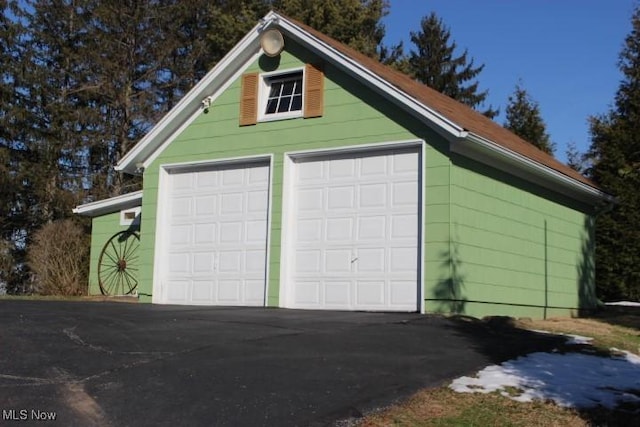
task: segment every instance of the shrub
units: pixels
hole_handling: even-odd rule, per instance
[[[87,294],[89,253],[89,236],[80,225],[71,220],[67,219],[49,223],[45,225],[35,233],[33,240],[28,250],[28,263],[34,275],[35,286],[38,293],[44,295],[83,295]]]

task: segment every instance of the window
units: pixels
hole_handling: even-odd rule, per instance
[[[259,122],[301,117],[308,118],[323,117],[323,109],[324,75],[321,65],[306,64],[304,69],[287,70],[261,74],[256,72],[244,74],[241,79],[241,89],[239,119],[239,126],[248,126],[255,125]]]
[[[285,117],[300,116],[302,111],[303,83],[303,74],[301,70],[297,72],[291,73],[264,78],[265,89],[265,93],[268,93],[263,112],[264,118],[273,117]]]

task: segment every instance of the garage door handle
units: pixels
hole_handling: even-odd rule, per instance
[[[352,259],[351,262],[352,263],[353,263],[358,260],[358,257],[356,257]]]

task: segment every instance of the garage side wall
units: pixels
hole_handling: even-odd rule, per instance
[[[202,112],[153,162],[144,172],[144,181],[142,238],[140,294],[152,294],[159,176],[160,165],[264,155],[273,155],[272,172],[270,235],[267,306],[279,306],[279,301],[283,168],[285,153],[294,151],[324,149],[357,145],[421,139],[425,141],[423,181],[426,187],[424,204],[425,247],[425,288],[432,287],[441,275],[439,270],[443,267],[436,255],[448,247],[449,217],[449,168],[448,145],[444,139],[356,81],[330,65],[323,63],[325,77],[324,88],[324,112],[322,117],[307,119],[300,118],[259,123],[253,126],[239,127],[240,78],[236,81],[216,100],[207,113]],[[260,72],[290,69],[322,61],[287,39],[287,49],[276,61],[259,58],[245,72]],[[150,297],[141,295],[141,301],[150,301]]]
[[[434,300],[426,306],[437,312],[455,312],[480,317],[488,314],[538,318],[576,314],[579,309],[593,308],[597,301],[594,289],[594,271],[593,218],[586,207],[483,165],[476,164],[468,159],[454,157],[451,186],[451,245],[448,253],[442,256],[442,262],[449,262],[451,274],[449,279],[444,278],[433,290],[430,297]]]
[[[89,295],[101,295],[98,280],[98,264],[99,258],[104,246],[110,238],[120,231],[128,230],[129,226],[120,225],[120,211],[111,213],[92,218],[91,244],[90,253],[89,293]]]

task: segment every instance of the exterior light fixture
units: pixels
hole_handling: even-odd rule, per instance
[[[279,55],[282,51],[284,47],[284,40],[283,36],[279,30],[275,29],[270,29],[262,33],[260,40],[261,46],[265,54],[270,57],[275,57]]]

